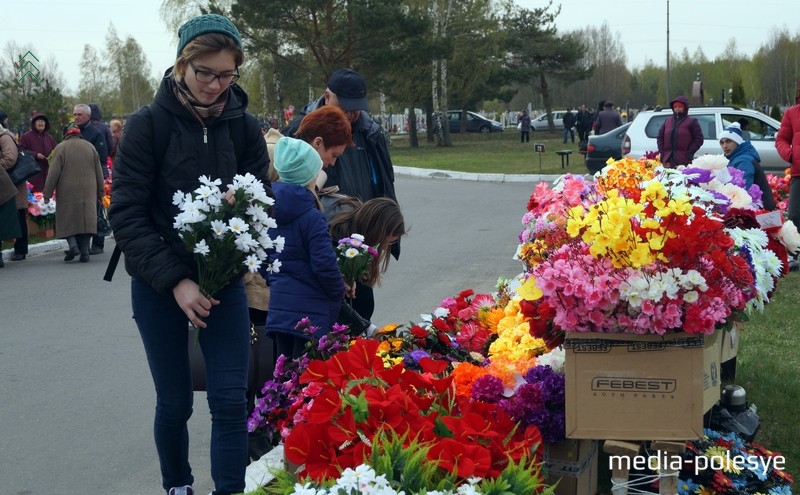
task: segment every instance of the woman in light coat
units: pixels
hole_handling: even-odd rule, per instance
[[[56,212],[56,235],[67,240],[69,248],[65,256],[65,261],[72,261],[79,253],[81,262],[89,262],[89,240],[97,231],[97,201],[101,199],[104,193],[104,182],[98,154],[93,145],[81,138],[80,130],[74,123],[70,123],[64,131],[64,141],[55,147],[43,195],[48,201],[56,191],[57,195]]]

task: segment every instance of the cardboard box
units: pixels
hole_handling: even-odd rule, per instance
[[[595,495],[597,491],[598,463],[598,442],[594,440],[575,440],[567,439],[556,445],[545,444],[543,460],[547,469],[546,484],[551,485],[558,484],[554,495]]]
[[[739,342],[739,336],[738,332],[744,323],[736,322],[730,331],[721,332],[721,353],[720,362],[723,363],[737,357]]]
[[[566,384],[566,433],[568,438],[579,439],[652,440],[687,440],[703,436],[703,416],[720,398],[720,331],[710,336],[678,333],[663,336],[646,335],[586,333],[567,333],[565,370]]]

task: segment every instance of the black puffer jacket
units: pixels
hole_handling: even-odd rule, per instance
[[[199,177],[203,175],[221,179],[224,189],[236,174],[252,173],[268,187],[267,170],[269,161],[265,144],[257,119],[246,112],[248,97],[236,84],[228,91],[228,100],[220,117],[209,123],[206,129],[173,95],[169,80],[165,77],[156,95],[155,104],[161,105],[172,117],[171,132],[163,159],[156,156],[154,132],[150,109],[146,106],[130,116],[126,124],[126,132],[119,146],[114,169],[110,218],[116,242],[124,253],[126,270],[132,276],[149,284],[159,293],[169,296],[176,283],[185,278],[197,279],[195,262],[172,225],[178,208],[171,203],[176,190],[191,192],[199,186]],[[241,162],[237,164],[234,144],[230,132],[230,120],[245,118],[245,138],[238,141],[245,143],[245,150],[240,150]]]

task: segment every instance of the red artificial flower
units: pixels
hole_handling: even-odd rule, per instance
[[[488,474],[492,459],[490,453],[487,449],[477,445],[470,445],[451,438],[444,438],[433,444],[428,453],[428,459],[437,463],[441,469],[451,472],[456,472],[458,476],[463,478],[476,477],[484,477]]]
[[[418,339],[425,339],[428,335],[427,331],[420,326],[418,325],[413,325],[409,330],[412,335]]]

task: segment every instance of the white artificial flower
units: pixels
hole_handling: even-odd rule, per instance
[[[210,197],[214,196],[215,192],[219,190],[218,189],[210,187],[206,185],[202,185],[195,190],[195,199],[201,199],[205,200]]]
[[[794,224],[791,220],[785,221],[777,235],[779,240],[786,248],[790,256],[791,257],[795,257],[800,250],[800,234]]]
[[[325,491],[319,492],[314,488],[310,482],[308,482],[303,485],[299,483],[295,483],[295,485],[292,493],[296,495],[318,495],[326,493]]]
[[[199,182],[204,185],[209,187],[214,186],[220,186],[222,183],[221,179],[216,179],[212,181],[209,176],[204,176],[199,177]]]
[[[255,204],[250,204],[245,212],[254,222],[261,224],[265,223],[269,217],[267,213],[261,205]]]
[[[266,227],[270,229],[273,229],[277,228],[277,223],[275,219],[271,217],[267,217],[267,219],[263,222],[262,222]]]
[[[181,207],[187,201],[191,201],[191,196],[179,190],[173,194],[172,203],[173,205]]]
[[[212,211],[219,210],[222,204],[223,200],[223,194],[215,194],[215,195],[208,197],[206,201]]]
[[[202,239],[196,243],[193,252],[201,255],[205,257],[211,252],[210,248],[204,239]]]
[[[359,255],[359,250],[358,250],[354,248],[348,248],[344,253],[347,258],[354,258]]]
[[[261,265],[261,261],[256,254],[251,254],[246,257],[244,263],[247,267],[249,272],[253,273],[257,272]]]
[[[228,230],[227,224],[221,220],[212,220],[210,224],[211,229],[215,237],[219,239],[223,237]]]
[[[229,230],[237,235],[249,231],[249,225],[242,219],[238,217],[235,217],[229,220],[228,225]]]
[[[713,155],[711,154],[706,154],[694,159],[690,165],[692,167],[700,168],[708,170],[717,170],[726,168],[728,164],[728,159],[724,155],[720,154]]]
[[[444,318],[448,316],[449,314],[449,310],[445,308],[441,307],[434,309],[433,315],[438,318]]]
[[[250,173],[246,173],[245,175],[238,174],[233,177],[233,183],[228,185],[229,188],[232,188],[237,190],[241,189],[245,189],[245,190],[255,182],[257,181],[256,177]]]
[[[277,259],[273,261],[272,262],[269,267],[269,271],[274,272],[272,273],[277,273],[279,272],[282,265],[281,260]]]
[[[697,291],[692,290],[685,293],[682,298],[684,302],[690,303],[694,303],[695,302],[699,299],[699,295]]]
[[[275,251],[279,253],[283,251],[285,244],[285,239],[283,236],[279,236],[274,239],[273,240]]]
[[[731,205],[733,208],[752,209],[753,199],[745,189],[729,183],[730,184],[724,184],[719,192],[723,193],[731,199]]]
[[[238,250],[245,253],[249,253],[253,251],[259,247],[258,242],[252,237],[250,233],[246,232],[242,232],[241,234],[237,236],[234,242]]]
[[[565,367],[565,352],[563,347],[557,347],[549,352],[536,358],[537,365],[545,365],[550,367],[554,371],[563,375],[565,372],[564,365]]]
[[[253,195],[252,201],[266,204],[268,206],[272,206],[276,203],[273,197],[268,196],[264,190],[261,190]]]

